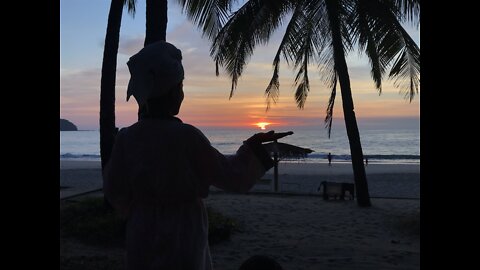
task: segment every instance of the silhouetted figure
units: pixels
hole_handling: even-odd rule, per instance
[[[138,121],[129,127],[119,130],[110,159],[104,170],[104,193],[109,202],[126,220],[126,269],[212,269],[208,240],[208,227],[207,212],[202,200],[207,197],[211,185],[231,192],[247,192],[273,165],[273,161],[262,145],[262,142],[273,141],[286,135],[272,132],[258,133],[247,139],[239,148],[235,155],[226,157],[214,148],[200,130],[191,125],[184,123],[177,117],[184,97],[183,86],[184,74],[181,51],[168,42],[156,42],[147,46],[131,57],[127,63],[131,75],[127,92],[127,101],[132,94],[139,105]]]
[[[365,166],[368,166],[368,157],[366,157],[365,160]]]
[[[328,165],[331,166],[332,156],[330,152],[329,152],[327,157],[328,159]]]
[[[243,262],[239,269],[240,270],[283,270],[283,269],[279,263],[273,259],[267,256],[261,255],[255,255]]]

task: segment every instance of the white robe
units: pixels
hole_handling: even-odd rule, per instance
[[[212,266],[208,242],[208,224],[207,213],[201,198],[207,198],[210,184],[227,191],[240,192],[247,192],[265,172],[265,168],[248,145],[243,144],[233,156],[224,156],[210,145],[209,141],[196,127],[171,119],[144,119],[127,128],[121,129],[117,135],[111,158],[104,170],[104,194],[115,209],[127,219],[126,237],[127,269],[165,269],[174,270],[181,269],[210,270]]]

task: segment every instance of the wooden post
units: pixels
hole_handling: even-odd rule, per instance
[[[278,192],[278,150],[277,145],[275,145],[274,150],[274,191],[277,192]],[[277,142],[275,139],[274,143],[276,144]]]

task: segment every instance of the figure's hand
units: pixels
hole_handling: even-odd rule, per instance
[[[273,130],[266,133],[257,133],[250,137],[246,142],[249,143],[262,143],[267,142],[274,141],[289,135],[293,134],[293,131],[276,133]]]

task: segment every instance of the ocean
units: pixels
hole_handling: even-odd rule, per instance
[[[369,163],[420,164],[420,133],[418,121],[409,124],[389,123],[372,121],[363,123],[359,121],[359,129],[364,157],[368,157]],[[310,149],[314,151],[305,158],[299,159],[284,159],[283,162],[293,162],[326,163],[329,151],[333,157],[333,162],[351,162],[349,143],[344,124],[338,123],[333,126],[330,139],[326,130],[323,125],[315,126],[304,126],[273,128],[276,132],[293,131],[293,135],[281,139],[278,141]],[[99,135],[99,130],[86,130],[84,131],[60,131],[60,159],[67,160],[100,160]],[[225,155],[234,154],[243,141],[255,133],[263,131],[258,128],[204,127],[198,127],[207,137],[215,148]]]

